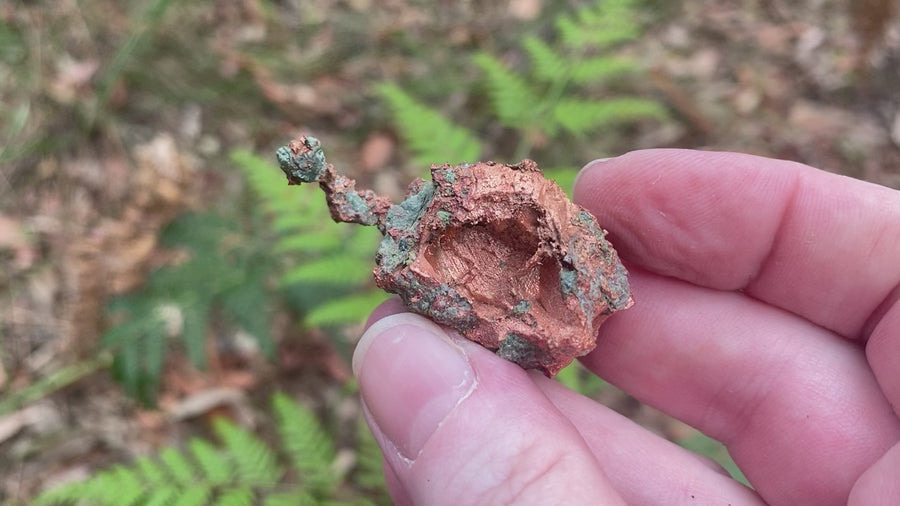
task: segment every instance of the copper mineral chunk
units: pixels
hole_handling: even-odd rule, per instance
[[[376,256],[375,280],[379,287],[400,296],[407,308],[446,326],[525,368],[536,368],[550,376],[595,347],[596,328],[612,313],[633,304],[624,267],[592,215],[569,200],[557,184],[544,178],[534,161],[525,160],[513,166],[489,162],[471,164],[431,166],[432,181],[413,180],[404,201],[392,206],[386,198],[355,190],[355,181],[336,174],[332,166],[326,163],[317,140],[306,137],[278,150],[279,163],[291,183],[318,181],[325,192],[334,219],[376,226],[385,234]]]

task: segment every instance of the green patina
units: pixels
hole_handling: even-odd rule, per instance
[[[391,271],[397,269],[401,264],[406,265],[415,260],[415,252],[412,247],[418,240],[416,233],[418,223],[421,219],[427,207],[432,201],[434,197],[434,187],[432,183],[426,182],[421,189],[399,204],[392,206],[388,212],[385,222],[386,230],[395,230],[400,232],[400,236],[397,240],[390,234],[385,234],[376,253],[376,261],[384,270]]]
[[[531,309],[532,305],[530,301],[523,299],[518,302],[513,308],[513,314],[520,315],[526,313]]]
[[[605,240],[606,233],[597,223],[594,217],[588,211],[580,211],[577,215],[578,220],[589,229],[592,235],[597,239],[597,243],[603,255],[608,255],[610,251],[610,244]],[[592,245],[592,248],[596,248],[596,245]]]
[[[383,269],[389,271],[396,269],[401,263],[405,263],[409,252],[401,250],[400,244],[389,235],[385,235],[380,243],[375,255],[376,263]]]
[[[419,279],[410,273],[404,271],[401,275],[402,282],[397,284],[404,288],[397,292],[411,310],[424,315],[439,323],[447,325],[464,334],[470,330],[477,324],[472,309],[471,303],[457,291],[444,282],[436,285],[422,283]]]
[[[562,293],[567,296],[572,294],[576,291],[577,278],[577,274],[575,270],[564,268],[560,269],[560,280]]]
[[[389,229],[399,230],[410,235],[415,229],[417,224],[434,197],[434,185],[430,182],[425,182],[420,190],[416,193],[411,195],[405,200],[399,204],[392,206],[387,214],[386,223],[386,227]]]
[[[360,223],[364,225],[374,225],[377,223],[378,219],[377,215],[373,214],[372,210],[366,200],[358,194],[354,192],[347,192],[345,195],[345,201],[354,214],[360,218]]]
[[[630,287],[627,278],[627,273],[623,265],[620,264],[616,266],[616,272],[614,276],[606,280],[607,282],[608,291],[604,291],[600,294],[607,305],[613,311],[624,309],[627,305],[630,299]]]
[[[518,334],[512,333],[508,333],[501,342],[496,354],[500,357],[518,364],[522,367],[528,369],[543,367],[543,363],[540,359],[544,354],[539,348]]]
[[[310,151],[305,154],[295,156],[289,147],[282,147],[276,150],[276,155],[280,168],[293,180],[309,183],[317,181],[321,175],[325,172],[327,165],[324,153],[318,140],[312,137],[307,137],[305,145]]]
[[[448,211],[444,210],[439,210],[436,214],[441,221],[443,226],[447,226],[450,222],[453,214]]]

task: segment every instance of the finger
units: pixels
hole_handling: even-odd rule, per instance
[[[421,317],[407,313],[390,316],[373,324],[362,338],[354,356],[354,367],[371,427],[395,476],[413,504],[555,504],[563,500],[575,504],[624,504],[605,477],[577,430],[564,418],[519,367],[466,340],[452,340],[440,328]]]
[[[399,478],[390,465],[384,457],[382,463],[385,476],[385,482],[389,493],[395,506],[413,506],[414,504]],[[367,414],[366,416],[371,416]]]
[[[646,150],[588,165],[578,177],[574,191],[575,199],[595,214],[623,258],[648,270],[703,286],[725,290],[741,290],[768,303],[781,307],[850,338],[860,336],[878,322],[865,323],[900,283],[898,248],[900,241],[900,192],[817,170],[801,164],[746,155],[682,150]]]
[[[900,444],[897,444],[874,465],[861,476],[855,485],[851,493],[848,504],[852,506],[894,506],[900,504]]]
[[[855,479],[900,438],[900,424],[877,385],[860,346],[803,319],[739,293],[710,290],[634,268],[629,279],[639,300],[632,308],[609,319],[600,329],[597,348],[583,361],[593,371],[648,404],[669,413],[723,443],[760,495],[771,504],[844,504]]]
[[[633,505],[728,504],[735,506],[764,504],[757,494],[732,478],[712,461],[691,452],[646,430],[627,418],[542,376],[534,374],[533,379],[542,391],[575,426],[587,443],[604,473],[626,502]]]
[[[394,296],[383,302],[372,311],[365,323],[364,328],[367,329],[376,322],[388,316],[395,314],[406,312],[407,311],[402,302],[398,297]]]
[[[900,303],[896,303],[879,321],[866,345],[866,354],[871,367],[884,393],[893,407],[895,413],[900,417]]]

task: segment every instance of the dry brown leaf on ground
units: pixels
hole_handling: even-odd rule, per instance
[[[150,268],[150,260],[157,247],[158,234],[164,226],[192,204],[190,193],[191,177],[196,168],[192,158],[179,149],[173,137],[167,133],[161,133],[148,142],[134,146],[133,153],[136,165],[130,169],[130,178],[122,193],[122,205],[117,215],[104,218],[88,232],[67,245],[63,254],[66,285],[66,320],[71,325],[67,348],[79,355],[91,351],[102,328],[102,308],[108,295],[125,293],[141,284]],[[116,163],[98,165],[99,169],[120,170]]]
[[[11,251],[13,259],[12,266],[17,271],[25,270],[30,267],[35,261],[35,252],[33,247],[28,239],[21,221],[8,216],[0,215],[0,252]],[[2,278],[0,278],[0,283],[2,283]]]

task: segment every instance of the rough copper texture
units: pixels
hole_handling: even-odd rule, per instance
[[[534,161],[526,160],[512,166],[492,162],[431,166],[432,182],[417,179],[410,184],[405,201],[392,206],[387,198],[356,190],[354,180],[336,174],[332,166],[326,163],[317,140],[303,137],[278,151],[278,159],[291,184],[317,181],[325,192],[333,219],[376,226],[385,234],[376,256],[375,281],[381,288],[399,295],[408,309],[455,329],[461,334],[525,368],[536,368],[551,376],[595,347],[596,328],[612,313],[633,304],[624,267],[592,215],[569,200],[558,185],[544,178]]]

